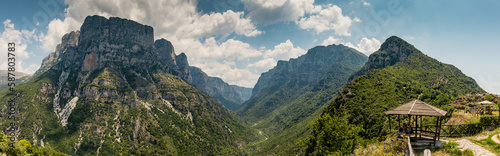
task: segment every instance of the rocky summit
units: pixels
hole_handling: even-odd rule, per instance
[[[153,28],[130,20],[112,17],[108,19],[100,16],[88,16],[79,30],[65,35],[55,51],[44,59],[41,67],[30,81],[16,87],[15,95],[19,110],[16,121],[20,130],[18,138],[27,140],[38,146],[49,146],[59,151],[74,155],[191,155],[203,153],[209,155],[235,155],[240,153],[243,145],[252,140],[255,133],[244,126],[233,113],[228,110],[219,102],[191,85],[192,81],[187,56],[183,53],[176,55],[172,44],[164,39],[154,41]],[[5,90],[0,93],[0,108],[3,114],[7,111],[6,103],[12,96]],[[0,124],[0,128],[6,129],[8,125]],[[1,118],[3,123],[6,118]]]

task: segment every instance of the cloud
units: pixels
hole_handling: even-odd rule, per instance
[[[239,35],[243,35],[249,37],[260,35],[263,32],[255,29],[257,28],[252,24],[250,19],[243,18],[243,12],[234,12],[230,10],[223,13],[217,13],[205,14],[196,19],[192,23],[182,27],[179,31],[175,32],[178,37],[184,35],[191,38],[206,37],[216,35],[220,35],[224,38],[233,33],[235,33]]]
[[[340,44],[344,44],[344,45],[355,49],[367,55],[369,55],[379,49],[381,45],[381,42],[374,38],[369,39],[367,38],[362,38],[358,44],[356,45],[355,45],[350,42],[345,43],[339,38],[335,38],[331,36],[330,37],[323,41],[322,45]]]
[[[300,28],[309,30],[314,29],[317,33],[321,33],[321,32],[330,30],[334,30],[336,35],[346,36],[350,36],[349,29],[353,21],[351,18],[342,14],[342,9],[335,5],[329,5],[329,6],[317,12],[312,12],[309,17],[304,17],[299,19],[296,23]],[[360,21],[359,19],[355,21]]]
[[[342,39],[332,37],[331,35],[329,38],[323,41],[322,45],[326,46],[334,44],[339,45],[337,44],[342,44],[342,42],[343,44]]]
[[[256,68],[254,69],[261,71],[265,71],[270,69],[274,67],[275,65],[276,67],[276,63],[277,63],[275,59],[273,58],[266,58],[264,59],[259,61],[248,65],[248,67],[252,68]]]
[[[364,0],[362,0],[364,6],[369,6],[372,5]]]
[[[256,36],[264,32],[256,29],[251,20],[243,17],[243,12],[234,12],[230,10],[223,13],[217,13],[203,14],[196,11],[196,0],[168,0],[146,1],[135,0],[125,1],[109,1],[91,0],[87,1],[71,0],[66,0],[65,3],[68,7],[65,11],[64,20],[58,19],[52,20],[48,26],[48,31],[41,40],[43,43],[43,49],[47,51],[53,51],[63,35],[68,32],[78,30],[87,15],[100,15],[106,17],[118,17],[130,19],[140,23],[152,26],[155,30],[155,37],[163,37],[183,39],[196,39],[213,36],[220,36],[223,38],[233,33],[250,37]]]
[[[55,51],[56,46],[61,42],[61,39],[63,35],[72,31],[75,31],[79,29],[82,23],[82,22],[77,21],[71,17],[67,17],[63,20],[57,19],[53,19],[48,25],[47,27],[48,29],[46,34],[41,34],[39,38],[37,40],[43,43],[41,48],[45,51]]]
[[[221,78],[228,83],[248,87],[252,87],[257,81],[261,73],[267,71],[276,65],[277,60],[287,60],[291,58],[295,58],[306,53],[306,51],[299,47],[294,46],[292,42],[288,40],[273,47],[273,49],[257,48],[252,47],[250,44],[234,39],[229,39],[223,42],[218,42],[214,37],[210,37],[201,42],[199,40],[191,39],[172,40],[177,51],[184,51],[188,57],[190,65],[198,67],[210,76],[215,76]]]
[[[272,1],[264,0],[243,0],[245,10],[249,11],[248,15],[251,19],[257,23],[261,23],[265,25],[273,24],[278,22],[287,21],[294,21],[301,17],[305,15],[305,13],[320,9],[322,7],[313,5],[314,0],[276,0]]]
[[[370,54],[374,52],[380,48],[381,44],[381,42],[374,38],[369,39],[365,38],[362,38],[360,42],[361,43],[358,43],[356,48],[357,50],[362,52],[366,54]]]
[[[289,40],[288,40],[283,43],[281,43],[275,46],[273,50],[267,50],[264,55],[265,58],[274,58],[278,60],[287,60],[291,58],[296,58],[301,55],[305,54],[306,52],[305,50],[299,47],[294,47],[293,43]]]
[[[25,65],[25,59],[29,58],[32,53],[27,51],[28,44],[31,43],[31,38],[33,38],[35,30],[31,31],[23,30],[22,31],[15,29],[15,25],[11,22],[12,21],[8,19],[3,22],[4,27],[4,31],[0,35],[0,48],[5,50],[1,50],[1,54],[5,59],[0,59],[0,69],[4,70],[8,69],[8,62],[7,58],[8,54],[7,48],[8,50],[8,43],[15,43],[15,52],[13,53],[15,56],[15,67],[16,71],[27,73],[34,73],[39,66],[33,64],[29,65]]]

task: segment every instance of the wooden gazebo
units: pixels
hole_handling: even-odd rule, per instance
[[[425,116],[430,116],[437,117],[436,127],[436,131],[433,138],[434,142],[434,147],[436,144],[436,140],[439,140],[441,128],[441,117],[445,116],[447,112],[443,110],[431,105],[417,99],[404,104],[392,109],[385,112],[384,113],[389,116],[389,129],[391,129],[390,115],[398,115],[398,126],[401,127],[400,115],[408,115],[410,119],[415,118],[415,120],[414,127],[411,128],[411,132],[413,132],[409,135],[414,134],[416,138],[419,133],[421,138],[422,130],[422,117]],[[409,124],[410,127],[413,124]],[[420,119],[420,125],[419,122],[419,117]]]

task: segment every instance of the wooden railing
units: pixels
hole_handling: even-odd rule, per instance
[[[414,156],[414,151],[412,147],[410,138],[411,137],[407,136],[408,147],[405,155],[408,156]]]
[[[441,127],[441,135],[439,136],[446,137],[458,137],[469,136],[474,135],[480,133],[483,129],[481,124],[479,123],[475,123],[471,124],[463,124],[443,125]],[[422,135],[426,135],[431,136],[435,134],[436,132],[436,125],[423,125],[422,128]]]

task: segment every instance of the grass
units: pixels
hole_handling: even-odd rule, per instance
[[[480,118],[473,115],[473,114],[460,111],[458,111],[453,113],[451,118],[450,118],[446,124],[456,124],[473,123],[478,123]]]

